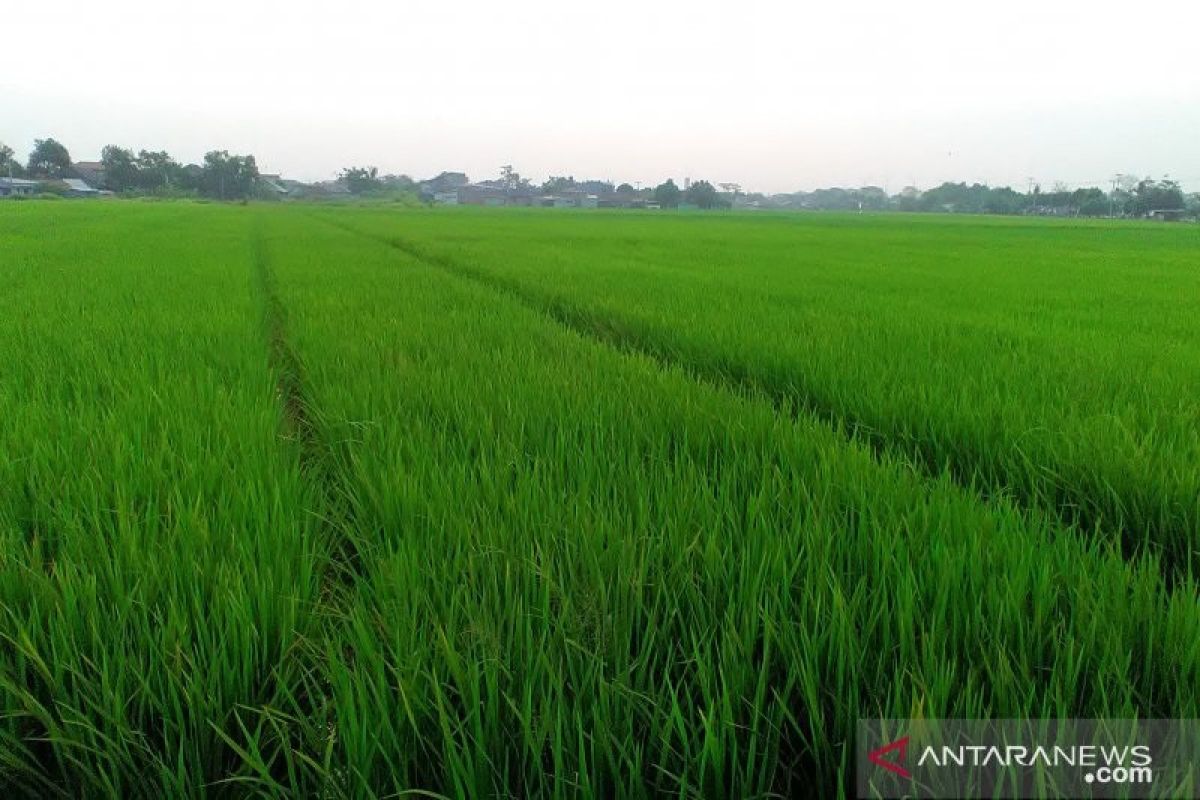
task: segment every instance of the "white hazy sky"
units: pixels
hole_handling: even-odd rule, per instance
[[[0,14],[0,139],[25,156],[36,137],[55,136],[80,160],[96,159],[103,144],[168,150],[182,161],[198,161],[209,148],[256,154],[261,170],[303,179],[331,178],[342,166],[365,164],[421,178],[452,168],[481,180],[508,163],[535,180],[556,174],[656,183],[668,176],[739,182],[748,189],[783,191],[833,185],[927,186],[948,179],[1001,183],[1104,182],[1115,172],[1174,177],[1200,192],[1200,1],[1112,2],[1105,0],[899,0],[857,2],[653,0],[396,1],[152,0],[8,0]]]

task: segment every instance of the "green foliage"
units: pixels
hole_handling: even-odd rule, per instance
[[[1144,215],[1155,210],[1172,210],[1184,208],[1184,198],[1180,186],[1177,182],[1166,179],[1159,181],[1146,179],[1139,182],[1133,193],[1133,197],[1128,208],[1129,212],[1138,215]]]
[[[115,145],[106,145],[102,151],[101,162],[105,171],[105,180],[109,189],[116,192],[127,192],[136,188],[140,185],[138,164],[132,151]]]
[[[241,156],[233,155],[224,150],[207,152],[198,180],[198,187],[202,195],[221,200],[245,200],[253,195],[258,174],[257,166],[253,155]]]
[[[787,215],[603,215],[280,205],[0,203],[0,364],[0,595],[0,796],[142,797],[779,797],[852,795],[854,721],[860,717],[1190,717],[1200,711],[1200,604],[1182,555],[1195,544],[1200,456],[1194,438],[1194,230],[1137,224]]]
[[[414,196],[419,193],[420,187],[415,180],[408,175],[404,174],[400,175],[386,175],[381,178],[381,182],[384,188],[389,191],[402,193]]]
[[[339,178],[344,182],[351,193],[357,195],[376,193],[383,189],[384,185],[378,176],[378,168],[373,167],[349,167],[344,169]]]
[[[138,154],[137,161],[139,186],[146,191],[159,191],[166,190],[173,186],[181,186],[186,184],[186,175],[179,164],[165,151],[151,151],[141,150]],[[256,170],[253,175],[258,175]]]
[[[1013,213],[1023,208],[1027,203],[1025,196],[1013,197],[1016,193],[1006,187],[994,191],[982,184],[951,183],[947,182],[923,193],[920,199],[920,209],[926,211],[950,211],[960,213]]]
[[[510,165],[504,165],[501,169],[501,173],[499,181],[503,188],[511,191],[531,189],[531,184],[529,180],[523,177]]]
[[[0,407],[0,797],[201,797],[222,782],[254,778],[253,767],[240,753],[259,747],[259,708],[288,706],[304,671],[304,646],[316,633],[317,567],[326,557],[310,511],[314,504],[281,421],[253,275],[246,217],[221,205],[62,203],[0,204],[0,240],[5,241],[0,279],[0,358],[7,376]]]
[[[788,227],[715,219],[702,228],[653,218],[628,222],[620,237],[608,237],[603,219],[568,234],[590,245],[562,250],[537,217],[505,220],[506,230],[474,221],[474,240],[445,249],[440,239],[455,241],[436,218],[407,234],[418,243],[514,283],[552,308],[600,318],[650,348],[710,377],[736,376],[749,387],[849,426],[934,471],[948,467],[962,479],[1076,520],[1087,530],[1100,523],[1115,541],[1164,554],[1181,572],[1195,561],[1200,523],[1200,467],[1200,446],[1184,408],[1192,408],[1190,385],[1200,383],[1200,359],[1162,344],[1191,337],[1193,310],[1179,301],[1193,294],[1194,244],[1184,229],[1168,239],[1131,223],[1057,228],[1038,221],[934,220],[922,225],[884,218],[853,225],[843,218],[785,217]],[[634,276],[625,267],[631,260],[641,266]]]
[[[67,148],[53,138],[35,139],[35,146],[28,159],[27,170],[31,177],[40,178],[60,178],[66,176],[70,168],[71,159]]]
[[[575,188],[577,185],[573,177],[551,176],[541,185],[541,191],[546,194],[559,194],[567,190]]]
[[[1200,193],[1191,193],[1185,199],[1185,206],[1192,217],[1196,218],[1200,218]]]
[[[190,195],[195,188],[196,182],[187,169],[183,167],[166,152],[142,150],[135,156],[131,150],[112,145],[103,148],[101,161],[104,166],[107,188],[119,192],[138,192],[163,197],[178,197]]]
[[[21,165],[15,156],[13,149],[0,141],[0,177],[6,177],[19,178],[23,176],[24,172]]]
[[[654,199],[664,208],[674,208],[678,206],[682,197],[682,193],[671,178],[654,188]]]
[[[684,194],[684,201],[699,208],[708,210],[729,207],[729,202],[722,198],[710,181],[700,180],[691,184]]]

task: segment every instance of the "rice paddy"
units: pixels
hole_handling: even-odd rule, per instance
[[[1200,521],[1200,356],[1194,312],[1200,285],[1200,232],[1190,227],[936,217],[588,213],[304,206],[30,202],[0,205],[0,797],[783,797],[852,794],[854,721],[862,717],[1194,717],[1200,709],[1200,614],[1195,579]]]

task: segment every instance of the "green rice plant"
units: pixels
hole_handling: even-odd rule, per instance
[[[848,794],[857,717],[1195,716],[1200,678],[1200,610],[1188,568],[1195,409],[1184,387],[1196,368],[1184,292],[1193,288],[1185,230],[896,218],[596,215],[165,203],[33,203],[0,205],[0,796],[191,797],[767,797]]]
[[[309,718],[311,742],[327,731],[327,752],[293,754],[306,783],[350,797],[427,791],[443,796],[757,797],[844,793],[851,773],[853,724],[859,716],[1187,716],[1197,709],[1200,618],[1191,582],[1168,589],[1153,557],[1124,558],[1116,547],[1000,498],[986,504],[947,475],[929,478],[793,408],[781,410],[762,394],[691,376],[673,363],[626,351],[547,318],[512,297],[349,232],[282,209],[261,210],[265,251],[319,433],[333,465],[328,474],[350,507],[343,531],[363,557],[357,581],[325,632],[325,714]]]
[[[312,514],[315,505],[282,428],[248,244],[247,216],[225,208],[31,203],[0,209],[0,605],[0,797],[198,797],[233,789],[249,769],[239,752],[258,709],[279,704],[294,692],[300,645],[317,630],[314,614],[324,547]]]
[[[803,215],[692,215],[505,213],[481,211],[347,214],[328,209],[327,217],[484,280],[568,321],[720,381],[749,386],[820,416],[883,448],[892,449],[935,475],[948,468],[961,484],[1055,512],[1065,520],[1123,541],[1127,549],[1162,552],[1174,573],[1191,574],[1200,528],[1200,408],[1194,387],[1200,382],[1200,358],[1192,300],[1200,290],[1200,232],[1190,228],[1123,223],[938,217]]]

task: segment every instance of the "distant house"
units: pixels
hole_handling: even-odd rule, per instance
[[[624,193],[608,193],[598,196],[596,207],[601,208],[632,209],[644,209],[650,207],[652,201],[636,194]]]
[[[37,191],[39,182],[35,181],[12,178],[0,178],[0,198],[21,197],[28,197],[33,196]]]
[[[437,192],[433,194],[433,201],[440,205],[459,205],[459,190],[447,191]]]
[[[457,189],[457,204],[468,205],[499,206],[509,205],[509,194],[503,189],[486,183],[468,184]]]
[[[732,204],[732,208],[739,210],[758,210],[764,206],[760,200],[748,198],[744,196],[735,197]]]
[[[507,200],[505,190],[485,185],[477,184],[461,187],[457,192],[459,204],[472,205],[500,206],[505,205]]]
[[[288,196],[290,192],[279,174],[260,174],[257,181],[259,191],[267,195],[283,198]]]
[[[588,194],[593,194],[598,196],[615,193],[614,187],[611,182],[600,180],[585,180],[577,184],[577,189]]]
[[[422,193],[432,196],[444,193],[456,192],[461,188],[470,184],[466,174],[459,172],[443,172],[433,178],[420,182],[419,188]]]
[[[1147,219],[1169,222],[1175,222],[1182,221],[1186,213],[1186,209],[1158,209],[1152,210],[1147,213]]]
[[[287,191],[289,197],[303,197],[312,194],[312,187],[300,181],[289,179],[281,179],[276,182],[279,186]]]
[[[85,180],[78,178],[63,178],[60,182],[66,186],[66,196],[71,197],[99,197],[100,191],[87,183]]]
[[[562,191],[561,193],[544,198],[540,205],[557,207],[590,208],[596,208],[600,206],[600,198],[595,194],[581,188],[573,187]]]
[[[70,166],[75,178],[82,180],[91,187],[98,189],[106,189],[106,175],[103,163],[96,161],[86,161],[82,162],[75,162]]]

